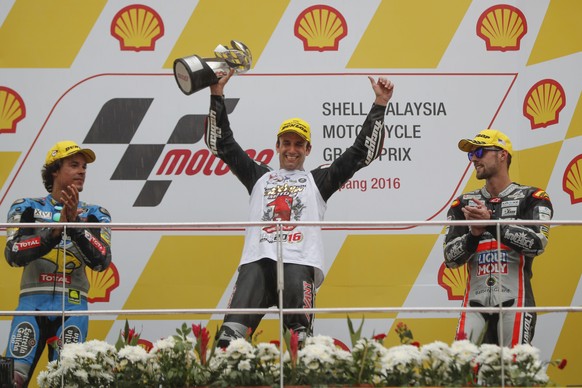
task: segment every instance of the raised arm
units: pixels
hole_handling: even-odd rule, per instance
[[[219,79],[218,83],[210,86],[210,107],[209,114],[207,119],[204,139],[207,146],[212,153],[226,163],[234,174],[245,186],[250,194],[256,180],[268,170],[268,167],[257,164],[240,146],[235,139],[230,124],[227,113],[223,95],[225,86],[234,72],[232,69],[228,75]]]

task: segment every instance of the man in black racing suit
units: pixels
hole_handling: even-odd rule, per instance
[[[393,84],[383,76],[376,81],[369,77],[376,99],[353,145],[330,165],[305,172],[303,164],[311,150],[311,133],[309,125],[301,119],[295,118],[284,121],[278,131],[276,149],[279,155],[280,168],[276,171],[265,165],[258,164],[248,156],[234,139],[227,115],[223,95],[224,87],[232,75],[232,71],[211,88],[211,102],[205,137],[206,143],[212,153],[226,163],[250,193],[250,221],[323,221],[327,199],[360,169],[368,165],[381,154],[385,133],[384,122],[386,106],[393,93]],[[244,246],[236,283],[229,302],[229,308],[267,308],[278,304],[276,263],[278,240],[282,240],[282,255],[284,263],[284,285],[283,302],[284,308],[313,308],[316,290],[323,282],[323,245],[320,227],[309,226],[285,226],[279,232],[275,226],[247,228]],[[232,339],[245,337],[254,333],[262,318],[263,314],[227,314],[219,333],[218,347],[226,347]],[[297,333],[301,342],[312,333],[313,314],[286,314],[283,319],[285,327]]]
[[[549,225],[512,225],[501,225],[499,235],[496,225],[451,226],[447,228],[444,246],[445,265],[452,269],[467,264],[468,278],[462,307],[492,307],[500,305],[504,307],[527,307],[536,306],[531,284],[533,259],[544,251],[548,241]],[[508,137],[500,131],[488,129],[482,131],[473,139],[462,139],[458,145],[459,149],[468,153],[469,159],[474,165],[477,179],[486,179],[484,188],[463,194],[454,200],[448,212],[448,220],[475,220],[506,219],[551,221],[553,210],[551,202],[544,190],[515,183],[510,180],[508,171],[513,153],[512,145]],[[456,339],[467,338],[475,343],[491,343],[506,346],[532,343],[536,321],[536,312],[502,312],[501,319],[498,313],[462,312],[458,323]]]
[[[46,344],[55,337],[59,337],[58,343],[84,342],[88,328],[88,316],[67,316],[63,325],[62,318],[58,314],[63,308],[68,311],[87,310],[87,294],[89,290],[89,283],[86,273],[86,266],[96,271],[104,271],[111,263],[110,228],[67,228],[66,235],[63,227],[49,227],[50,223],[57,222],[110,223],[110,216],[106,209],[79,200],[79,194],[83,189],[87,165],[95,160],[95,153],[89,149],[82,149],[72,141],[62,141],[54,145],[48,153],[42,171],[43,184],[49,193],[46,197],[18,199],[12,205],[8,214],[8,222],[17,224],[7,230],[6,259],[11,266],[23,268],[17,311],[56,311],[56,316],[16,316],[12,321],[6,355],[14,359],[14,381],[17,388],[27,386]],[[19,228],[18,223],[42,223],[48,226],[40,228]],[[49,360],[55,360],[58,356],[57,350],[49,345],[48,352]]]

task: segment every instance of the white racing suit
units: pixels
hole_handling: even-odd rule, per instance
[[[527,307],[536,306],[531,284],[533,258],[543,253],[548,241],[549,229],[548,225],[501,225],[499,236],[495,225],[489,225],[481,236],[472,236],[468,226],[451,226],[447,228],[444,246],[445,263],[448,268],[455,268],[467,264],[468,276],[463,306],[482,307]],[[492,197],[484,188],[464,194],[454,200],[448,212],[448,220],[465,220],[461,208],[473,204],[472,199],[477,199],[485,203],[492,212],[492,219],[538,220],[543,221],[551,220],[553,209],[549,198],[545,191],[537,188],[512,183],[496,197]],[[506,346],[530,343],[533,338],[537,314],[530,312],[504,312],[500,320],[499,314],[462,312],[459,320],[456,335],[457,339],[467,338],[473,342],[493,343]],[[501,324],[504,338],[499,338]],[[500,245],[500,258],[497,250]]]
[[[296,170],[274,170],[251,159],[235,140],[229,123],[223,97],[211,96],[211,106],[205,136],[206,143],[212,153],[226,163],[250,193],[250,221],[323,221],[327,199],[360,169],[368,165],[380,155],[385,135],[384,126],[385,106],[373,105],[353,145],[330,165],[322,166],[310,171]],[[267,308],[278,304],[276,269],[278,237],[276,227],[248,227],[237,279],[228,308]],[[285,226],[281,233],[284,268],[284,285],[283,300],[284,308],[315,308],[315,294],[323,279],[323,245],[320,227],[306,226]],[[258,314],[227,314],[221,329],[218,346],[225,347],[231,339],[248,336],[254,332],[264,315]],[[284,326],[298,332],[301,340],[312,333],[313,314],[284,315]]]
[[[111,263],[110,236],[110,228],[67,228],[67,241],[62,240],[62,236],[52,237],[49,223],[59,219],[62,207],[49,195],[43,198],[26,198],[15,201],[10,208],[8,215],[8,223],[46,223],[48,227],[38,228],[22,228],[17,225],[7,229],[7,241],[5,251],[6,260],[12,267],[23,267],[17,311],[56,311],[56,316],[16,316],[12,321],[6,355],[14,359],[15,378],[25,387],[49,339],[62,336],[63,343],[83,342],[87,336],[88,316],[70,316],[65,318],[65,328],[62,327],[62,318],[57,313],[63,309],[63,302],[65,310],[87,310],[87,294],[89,290],[89,283],[86,273],[86,266],[96,271],[104,271]],[[110,214],[103,208],[80,201],[78,207],[82,212],[79,216],[79,222],[110,222]],[[57,349],[48,347],[49,361],[58,357]],[[63,279],[65,283],[65,297],[63,301]],[[66,262],[63,267],[64,252],[66,252]]]

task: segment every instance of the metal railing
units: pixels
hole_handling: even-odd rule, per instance
[[[218,308],[210,309],[138,309],[132,310],[122,309],[75,311],[65,311],[64,304],[66,280],[63,276],[63,309],[59,311],[0,311],[0,316],[54,316],[58,312],[64,322],[66,316],[116,316],[120,315],[135,316],[144,315],[223,314],[277,314],[279,323],[279,341],[281,354],[283,354],[284,333],[283,316],[289,314],[376,313],[449,313],[475,312],[490,313],[515,312],[539,312],[578,313],[582,312],[582,306],[522,307],[453,307],[387,307],[299,308],[283,308],[282,298],[284,286],[283,281],[283,255],[282,244],[278,242],[277,283],[280,307],[270,308],[222,309]],[[559,220],[546,221],[522,220],[477,220],[473,221],[408,221],[386,222],[293,222],[286,221],[252,222],[181,223],[111,223],[107,224],[89,223],[53,223],[49,225],[64,227],[65,236],[68,228],[90,228],[109,227],[113,230],[184,231],[214,231],[233,230],[242,231],[248,227],[276,226],[279,237],[277,241],[283,241],[280,235],[285,226],[299,226],[320,227],[324,230],[371,231],[369,230],[386,231],[407,229],[411,227],[493,225],[497,227],[497,235],[500,235],[501,225],[536,225],[543,224],[551,226],[582,226],[582,220]],[[18,228],[36,228],[47,227],[47,223],[19,223]],[[15,226],[15,224],[0,223],[0,232]],[[503,363],[501,363],[502,386],[505,386],[504,379]],[[281,363],[281,388],[283,385],[283,363]],[[503,335],[503,325],[501,324],[500,339]],[[501,243],[496,245],[499,252]],[[502,257],[498,251],[497,258]]]

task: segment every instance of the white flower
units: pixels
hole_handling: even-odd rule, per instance
[[[335,360],[338,361],[350,361],[352,360],[352,356],[351,353],[342,349],[336,349],[336,350],[333,354]]]
[[[82,345],[88,352],[97,354],[98,353],[115,353],[116,351],[115,347],[111,345],[106,342],[98,340],[89,340],[91,341],[84,342]]]
[[[421,361],[429,363],[433,367],[437,367],[448,364],[451,360],[450,348],[446,343],[439,341],[435,341],[435,342],[427,344],[421,347],[420,351],[421,355]]]
[[[147,362],[149,358],[152,358],[149,354],[144,348],[140,346],[135,346],[127,345],[120,349],[118,353],[119,358],[123,359],[123,361],[128,360],[134,363],[143,362]]]
[[[472,361],[479,352],[479,347],[468,340],[461,340],[459,341],[454,341],[451,346],[450,350],[452,358],[458,362],[463,363],[468,363]]]
[[[323,364],[329,364],[333,361],[332,354],[332,349],[326,346],[319,344],[306,344],[303,349],[298,351],[298,356],[299,360],[311,369],[319,368]]]
[[[88,377],[89,377],[88,373],[84,370],[75,370],[73,374],[77,377],[81,379],[81,381],[88,383]]]
[[[250,360],[242,360],[238,365],[238,370],[243,371],[250,371],[251,369],[251,364]]]
[[[265,363],[277,361],[279,358],[279,350],[274,344],[270,343],[259,343],[256,347],[256,353],[261,362]]]
[[[316,335],[318,336],[307,337],[305,344],[306,346],[311,345],[319,345],[325,347],[331,348],[335,347],[334,341],[332,337],[320,335]]]
[[[226,360],[226,352],[224,349],[218,348],[215,351],[214,355],[209,361],[209,368],[212,370],[218,370]]]
[[[405,371],[419,364],[421,359],[420,353],[417,347],[412,345],[402,345],[390,348],[382,358],[382,364],[387,371],[391,371],[395,370],[400,371]]]
[[[174,347],[176,343],[175,339],[171,336],[166,338],[159,340],[155,342],[151,351],[151,353],[155,353],[166,350],[172,350]]]
[[[510,349],[510,353],[514,358],[515,362],[520,362],[530,360],[534,360],[539,359],[540,350],[528,344],[519,344]]]
[[[253,351],[253,346],[248,341],[243,338],[239,338],[230,342],[229,346],[226,349],[226,358],[233,360],[237,360],[240,358],[254,358]]]
[[[479,348],[479,353],[475,359],[475,363],[480,366],[480,372],[493,369],[495,365],[496,366],[500,366],[500,353],[502,350],[499,346],[492,344],[482,344]],[[505,348],[507,349],[502,349],[505,354],[509,349]]]

